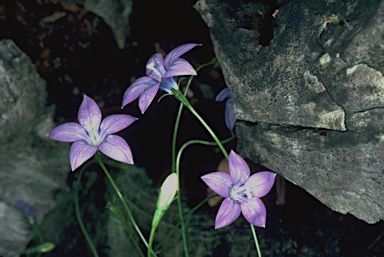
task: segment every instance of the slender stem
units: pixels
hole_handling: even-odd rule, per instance
[[[231,137],[218,143],[216,142],[211,142],[200,140],[191,140],[183,144],[178,153],[176,160],[176,172],[179,179],[180,162],[181,156],[183,152],[186,148],[187,147],[192,144],[201,144],[214,146],[215,145],[221,145],[226,143],[234,139],[236,137],[234,136]],[[184,221],[184,215],[182,211],[181,204],[181,199],[179,196],[177,200],[178,202],[180,219]],[[183,244],[185,255],[185,256],[189,256],[188,255],[187,249],[188,250],[187,240],[183,240]],[[184,222],[181,222],[182,232],[182,234],[183,238],[187,238],[187,233],[186,229],[183,229],[184,226]]]
[[[216,142],[218,146],[222,152],[226,159],[228,159],[228,154],[218,138],[213,131],[208,125],[205,121],[195,110],[192,106],[193,105],[188,105],[187,107],[195,116],[202,124],[207,130],[211,135],[212,137]]]
[[[189,256],[188,249],[188,238],[187,229],[183,221],[181,224],[182,232],[183,244],[184,252],[184,256],[187,257]],[[181,199],[180,190],[178,190],[177,197],[178,208],[180,219],[183,220],[184,218],[184,212],[183,214]],[[177,169],[176,169],[177,176],[180,182],[179,170]],[[177,163],[176,166],[178,166]]]
[[[172,141],[172,158],[171,167],[172,172],[175,172],[176,160],[176,142],[178,130],[184,103],[181,101],[177,115],[175,123]],[[185,227],[184,223],[181,223],[182,233],[183,244],[185,257],[188,257],[188,243],[186,227]],[[177,173],[178,179],[179,189],[176,196],[177,200],[180,219],[183,220],[184,218],[184,214],[182,208],[181,200],[180,187],[180,179],[178,171]],[[210,62],[200,65],[197,69],[196,67],[196,72],[197,72],[201,69],[212,64],[213,64],[217,63],[217,59],[213,58]],[[186,94],[189,88],[191,83],[194,76],[190,76],[187,83],[183,98],[186,99]]]
[[[134,237],[130,229],[129,229],[127,224],[123,218],[121,220],[123,228],[126,230],[129,236],[134,244],[137,251],[141,257],[144,257],[144,255],[138,244],[138,243]]]
[[[183,109],[184,106],[181,102],[180,104],[176,119],[174,129],[172,141],[172,164],[171,162],[172,168],[172,172],[175,172],[176,160],[176,145],[177,135],[179,127],[181,116]],[[176,194],[180,219],[183,219],[184,214],[182,208],[180,189],[180,180],[179,173],[177,173],[179,189]],[[185,228],[184,223],[181,224],[182,230],[182,237],[185,256],[186,257],[188,257],[188,243],[186,227]],[[185,97],[190,85],[192,80],[194,76],[190,76],[184,93],[184,97]]]
[[[262,257],[258,241],[255,229],[253,225],[251,223],[250,225],[253,237],[255,242],[255,246],[259,257]]]
[[[94,257],[99,257],[99,256],[95,247],[85,227],[82,219],[81,216],[79,204],[79,187],[76,191],[75,200],[75,206],[76,216],[81,230],[91,250]],[[81,178],[85,169],[88,165],[85,165],[82,167],[77,179],[77,185],[80,185]]]
[[[150,235],[149,242],[148,246],[147,257],[151,257],[151,253],[153,241],[154,236],[156,228],[156,227],[152,225]]]
[[[42,233],[40,229],[39,225],[38,225],[36,220],[35,217],[31,217],[30,219],[29,217],[29,222],[31,226],[38,238],[39,243],[40,245],[44,243],[45,241]],[[41,256],[41,252],[39,252],[36,256],[36,257],[40,257]]]
[[[117,193],[118,197],[123,205],[127,213],[130,220],[131,220],[132,224],[145,246],[148,247],[148,244],[146,240],[140,230],[136,222],[135,221],[133,216],[129,208],[120,191],[114,181],[112,177],[105,166],[103,162],[101,161],[100,154],[98,151],[95,156],[100,166],[103,170],[108,179],[116,193]]]
[[[180,162],[181,156],[183,151],[190,145],[195,144],[199,144],[211,146],[216,146],[218,145],[217,142],[212,142],[201,140],[191,140],[183,144],[179,151],[176,161],[177,164],[181,163]],[[219,141],[222,145],[227,143],[231,141],[236,138],[236,136],[232,136],[222,141]],[[176,167],[177,171],[179,169],[179,165],[177,165]]]
[[[174,128],[172,143],[172,172],[176,171],[175,170],[176,149],[176,142],[177,134],[179,126],[181,115],[184,106],[181,102],[179,108],[177,115]],[[196,72],[197,72],[203,68],[208,66],[214,64],[218,63],[216,58],[213,58],[212,60],[204,64],[203,64],[196,68]],[[186,85],[184,96],[186,96],[186,95],[191,83],[194,76],[190,76]]]
[[[196,72],[197,72],[201,69],[210,65],[214,65],[219,63],[218,62],[216,58],[213,58],[212,60],[207,63],[200,65],[197,69],[196,67]]]
[[[43,235],[39,226],[36,221],[35,217],[31,217],[29,222],[31,226],[38,238],[39,244],[43,244],[45,241]]]
[[[171,171],[173,172],[175,171],[175,167],[176,151],[176,144],[177,134],[179,126],[181,115],[184,106],[181,102],[179,108],[179,109],[177,114],[175,123],[173,135],[172,142],[172,167]]]
[[[155,248],[154,251],[158,251],[159,250],[161,245],[174,233],[176,229],[190,217],[193,213],[210,199],[218,196],[219,195],[215,194],[208,197],[201,202],[197,205],[185,215],[183,219],[178,222],[172,229],[160,242]]]

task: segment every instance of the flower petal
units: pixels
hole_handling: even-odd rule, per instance
[[[87,132],[82,125],[79,124],[74,122],[71,122],[60,125],[51,131],[48,135],[48,137],[54,140],[65,142],[73,142],[79,140],[87,140],[88,137]]]
[[[227,87],[223,89],[216,95],[215,100],[220,102],[225,100],[229,98],[231,98],[231,94],[229,88]]]
[[[259,198],[260,198],[266,195],[271,189],[275,181],[276,174],[271,172],[265,171],[261,172],[259,172],[252,175],[246,182],[244,186],[245,186],[246,192],[250,194]]]
[[[131,125],[135,120],[136,122],[137,118],[129,115],[123,114],[117,114],[115,115],[111,115],[105,118],[102,122],[100,126],[100,134],[104,137],[122,130]]]
[[[70,151],[70,161],[72,172],[76,169],[89,159],[95,154],[97,150],[97,146],[89,145],[87,142],[83,141],[77,141],[72,144]]]
[[[241,211],[241,208],[239,204],[235,201],[229,197],[225,199],[224,199],[218,211],[215,222],[215,229],[221,228],[226,226],[230,224],[236,220],[240,215]]]
[[[178,58],[180,59],[176,59],[168,68],[163,76],[163,78],[171,77],[175,76],[192,75],[197,75],[196,71],[195,70],[190,63],[185,60]]]
[[[232,181],[230,175],[224,172],[212,172],[201,177],[201,178],[212,190],[218,194],[223,197],[229,197],[230,195],[230,191],[232,187]]]
[[[250,170],[247,164],[241,156],[237,154],[232,150],[231,151],[229,155],[229,168],[233,184],[239,185],[243,185],[249,177],[250,175]]]
[[[124,94],[123,98],[122,107],[130,103],[139,97],[143,92],[144,91],[158,83],[158,81],[146,76],[138,78],[133,84],[132,84],[128,87]]]
[[[144,91],[141,95],[139,99],[139,107],[143,115],[153,100],[157,93],[159,88],[159,84],[161,83],[158,83],[150,87]]]
[[[266,210],[265,206],[262,201],[258,198],[256,197],[252,197],[254,198],[243,200],[240,204],[242,213],[248,222],[256,226],[264,228],[266,223]]]
[[[148,76],[159,82],[165,72],[164,61],[163,56],[159,53],[155,53],[157,54],[153,54],[147,62],[146,65],[146,72],[147,76]]]
[[[78,116],[79,123],[86,129],[88,133],[91,133],[96,130],[96,132],[99,128],[102,117],[102,115],[100,109],[95,101],[91,98],[85,95],[79,109]]]
[[[232,99],[228,99],[225,104],[225,122],[227,127],[231,132],[233,135],[233,132],[237,119],[234,112],[234,108],[233,106]]]
[[[100,151],[106,155],[107,156],[115,160],[126,163],[131,164],[133,164],[133,159],[132,152],[129,146],[125,140],[121,137],[116,135],[109,135],[99,146]]]
[[[179,57],[193,48],[197,46],[201,46],[201,44],[189,43],[188,44],[184,44],[177,47],[167,54],[167,55],[164,61],[164,65],[166,70],[168,70],[174,61],[179,58]]]

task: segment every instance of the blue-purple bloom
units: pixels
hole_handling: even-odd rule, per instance
[[[133,159],[131,149],[125,140],[121,137],[113,134],[124,129],[133,123],[138,118],[124,114],[111,115],[107,117],[102,121],[102,116],[101,111],[96,102],[92,99],[85,95],[84,98],[79,109],[78,116],[79,123],[71,122],[63,124],[57,127],[49,133],[48,137],[55,140],[65,142],[74,142],[71,147],[70,152],[70,161],[72,172],[95,154],[99,150],[112,159],[130,164],[133,164]]]
[[[139,107],[143,115],[159,90],[160,88],[165,91],[170,94],[172,89],[178,89],[178,86],[173,76],[196,75],[196,72],[189,62],[179,57],[193,48],[201,44],[188,43],[180,46],[169,52],[165,58],[165,60],[159,52],[151,56],[146,65],[146,76],[140,77],[125,91],[122,104],[122,108],[139,97]]]
[[[234,110],[233,104],[230,91],[229,88],[224,88],[224,89],[220,91],[218,95],[216,96],[215,100],[220,102],[225,101],[225,122],[227,127],[230,131],[233,135],[234,134],[233,129],[234,131],[235,124],[237,120],[235,115]]]
[[[231,151],[229,157],[229,166],[230,174],[223,172],[216,172],[210,173],[201,177],[204,182],[214,191],[221,196],[225,198],[220,207],[217,214],[215,224],[215,229],[221,228],[227,226],[236,220],[242,212],[246,220],[250,223],[256,226],[265,227],[266,221],[266,209],[260,198],[266,195],[271,189],[274,183],[276,174],[271,172],[265,171],[256,173],[250,176],[250,169],[244,160],[237,154],[233,151]]]
[[[21,200],[17,200],[15,203],[15,207],[21,211],[27,219],[31,221],[34,217],[36,212],[36,209],[32,206],[25,202]]]

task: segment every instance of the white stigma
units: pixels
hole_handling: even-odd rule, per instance
[[[233,187],[230,192],[230,197],[235,200],[239,200],[241,198],[242,194],[242,192],[240,191],[242,191],[241,187],[237,186],[233,186]]]
[[[91,141],[92,145],[97,146],[99,145],[99,138],[98,133],[96,127],[92,126],[92,131],[91,129],[92,133],[91,137],[92,143]]]
[[[155,68],[155,62],[152,62],[148,64],[146,68],[153,71],[153,72],[161,78],[162,76],[159,71]]]

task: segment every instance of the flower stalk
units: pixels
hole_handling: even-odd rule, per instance
[[[100,157],[100,153],[97,153],[95,156],[98,163],[104,172],[112,186],[116,193],[119,199],[123,205],[125,210],[127,213],[130,220],[131,221],[134,228],[142,241],[145,245],[147,247],[148,247],[148,243],[139,228],[127,204],[125,200],[124,199],[122,194],[118,188],[109,172],[102,161]]]
[[[75,201],[75,210],[78,223],[83,234],[94,257],[99,257],[98,253],[86,229],[82,219],[81,216],[80,208],[79,203],[79,188],[76,188]],[[79,187],[81,179],[85,169],[88,165],[84,165],[81,169],[79,174],[77,178],[77,184]]]
[[[250,226],[252,233],[255,244],[256,249],[258,256],[258,257],[262,257],[262,256],[259,245],[256,233],[254,226],[255,225],[250,224]]]
[[[159,191],[158,202],[157,200],[156,209],[153,218],[148,247],[147,256],[150,257],[151,255],[153,240],[155,232],[159,224],[161,219],[173,201],[177,191],[178,191],[178,177],[175,173],[171,173],[164,181]]]

